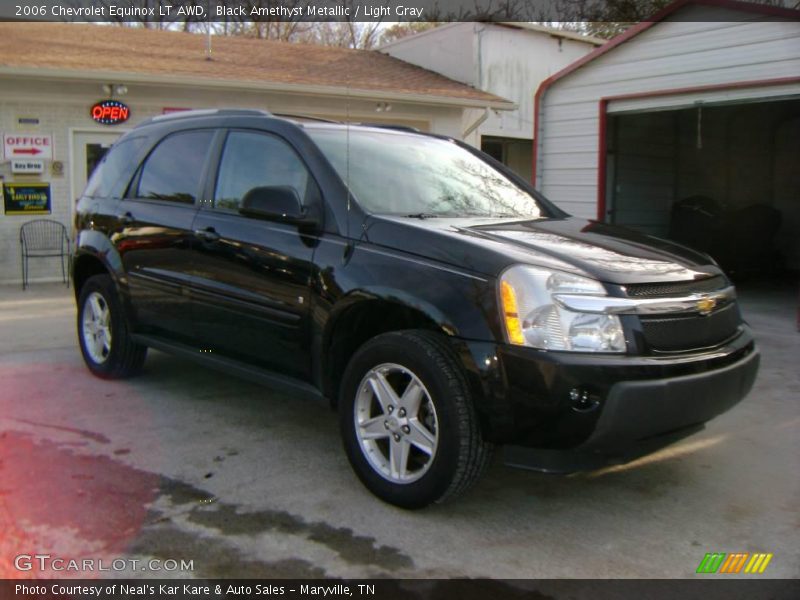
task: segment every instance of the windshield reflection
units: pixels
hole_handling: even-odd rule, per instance
[[[308,128],[307,132],[314,140],[348,186],[361,206],[370,213],[414,216],[539,218],[542,212],[535,199],[490,165],[453,142],[410,133],[367,129]]]

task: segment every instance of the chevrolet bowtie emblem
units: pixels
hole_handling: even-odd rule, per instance
[[[712,297],[705,297],[699,300],[698,300],[696,305],[698,310],[701,314],[706,315],[710,314],[717,305],[717,300]]]

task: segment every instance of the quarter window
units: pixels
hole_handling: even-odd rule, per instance
[[[125,191],[135,169],[137,156],[145,141],[144,137],[123,139],[112,147],[94,171],[87,185],[84,195],[88,197],[105,198],[120,198]]]
[[[144,165],[140,179],[138,197],[143,198],[192,204],[200,192],[202,174],[208,152],[210,148],[213,135],[212,130],[199,130],[173,134],[163,140],[148,157]]]
[[[294,189],[303,201],[310,186],[316,186],[312,181],[309,187],[310,176],[305,166],[293,149],[285,141],[270,135],[252,132],[233,131],[227,137],[220,165],[216,188],[214,204],[215,208],[237,211],[246,192],[256,187],[279,186],[287,186]]]

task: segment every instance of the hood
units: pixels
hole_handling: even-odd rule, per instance
[[[367,223],[367,236],[371,242],[487,275],[496,276],[511,264],[526,263],[581,274],[587,274],[603,282],[621,284],[694,280],[720,274],[720,269],[705,255],[678,244],[623,228],[578,218],[548,219],[521,221],[476,218],[472,219],[431,218],[423,219],[382,216],[370,216]]]

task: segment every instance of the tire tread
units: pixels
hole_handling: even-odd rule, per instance
[[[450,486],[436,502],[443,503],[468,491],[483,474],[490,464],[494,448],[492,444],[483,441],[466,379],[450,345],[440,334],[423,330],[410,330],[398,334],[417,344],[422,350],[426,350],[431,360],[435,361],[440,369],[451,381],[453,389],[461,389],[459,397],[453,398],[461,428],[467,432],[467,436],[461,436],[462,451],[460,455],[462,459],[459,464]],[[428,348],[434,349],[431,353]]]

